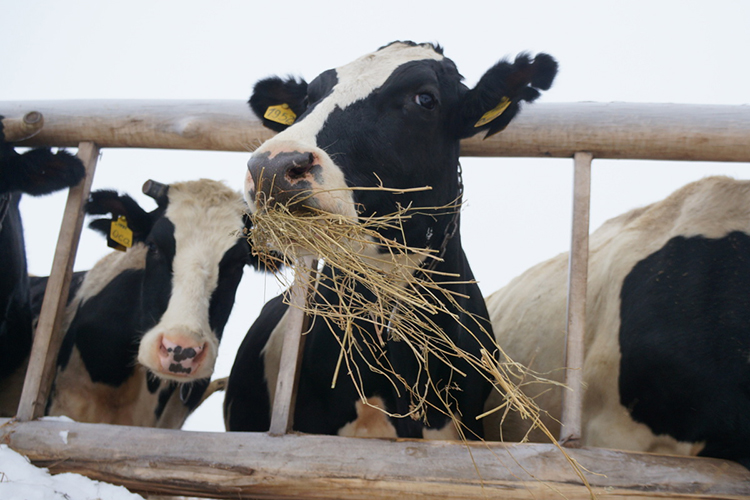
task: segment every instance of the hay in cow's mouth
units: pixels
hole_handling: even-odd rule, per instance
[[[403,208],[393,214],[365,218],[355,221],[340,215],[307,210],[303,213],[293,213],[281,205],[252,215],[252,228],[249,234],[255,255],[270,269],[279,269],[282,264],[295,263],[297,272],[317,273],[317,269],[301,269],[302,256],[315,255],[334,270],[326,277],[318,276],[307,303],[307,313],[338,328],[346,334],[339,340],[341,351],[335,377],[341,372],[341,364],[353,376],[363,401],[367,401],[355,375],[363,368],[353,363],[353,351],[367,349],[371,355],[357,358],[384,360],[385,340],[406,342],[415,358],[424,363],[426,356],[433,356],[452,366],[451,359],[462,359],[486,377],[505,397],[504,411],[514,410],[535,421],[539,421],[539,409],[519,389],[519,385],[541,380],[537,375],[509,359],[498,345],[496,353],[483,352],[479,358],[461,349],[435,324],[434,317],[441,312],[458,319],[455,310],[468,314],[460,308],[456,295],[442,286],[455,277],[430,270],[429,262],[441,258],[436,250],[410,247],[381,235],[382,230],[400,231],[406,221],[416,212],[448,214],[458,209],[452,204],[445,207],[426,209]],[[389,377],[397,391],[405,390],[412,396],[412,411],[407,415],[417,418],[422,416],[426,397],[426,387],[412,387],[383,360],[369,367]],[[335,303],[312,299],[314,293],[320,298],[323,289],[333,290],[340,299]],[[375,245],[381,250],[377,256],[363,253],[364,249]],[[374,338],[362,328],[368,323],[377,334]],[[476,318],[472,318],[483,332],[487,333]],[[439,409],[450,415],[449,407]],[[280,279],[289,279],[279,273]]]
[[[436,358],[460,372],[451,361],[461,360],[481,374],[504,397],[501,405],[481,415],[477,419],[498,411],[503,412],[503,420],[510,411],[533,423],[528,432],[537,427],[557,445],[554,437],[541,420],[542,410],[521,390],[524,385],[541,383],[558,385],[510,359],[492,337],[493,353],[483,349],[479,358],[458,347],[433,319],[439,313],[447,314],[459,322],[457,310],[479,326],[482,332],[491,337],[479,320],[461,308],[456,295],[443,286],[456,277],[430,270],[429,262],[441,258],[437,250],[410,247],[381,235],[382,230],[402,232],[403,225],[415,213],[450,213],[460,209],[456,203],[445,207],[425,209],[402,208],[397,213],[354,220],[340,215],[306,210],[302,213],[292,213],[281,205],[251,215],[253,225],[248,235],[256,256],[270,269],[279,269],[282,264],[294,264],[297,277],[312,274],[314,286],[309,288],[305,311],[310,316],[340,329],[345,334],[337,338],[340,350],[332,386],[343,373],[351,377],[364,405],[369,405],[360,377],[362,370],[371,370],[387,377],[395,391],[409,395],[411,403],[408,413],[393,416],[426,420],[426,406],[430,405],[450,418],[464,440],[466,430],[447,390],[437,390],[437,381],[430,380],[427,358]],[[386,340],[404,342],[429,378],[427,384],[411,385],[390,365],[386,354]],[[304,266],[305,256],[316,256],[332,270],[323,277],[316,264]],[[362,254],[368,245],[380,248],[378,260]],[[333,291],[339,299],[334,303],[326,301],[321,292],[326,289]],[[578,465],[560,448],[581,478],[586,481]],[[289,275],[277,273],[283,284],[289,286]],[[365,360],[368,366],[359,366],[356,360]],[[461,325],[468,334],[472,334],[467,325]],[[367,325],[376,332],[374,336],[368,332]]]
[[[528,433],[537,427],[559,448],[584,484],[589,485],[579,464],[568,455],[542,421],[542,412],[535,402],[524,394],[523,387],[529,384],[561,384],[547,379],[509,358],[491,337],[494,354],[483,348],[479,357],[460,348],[432,319],[438,313],[448,314],[459,322],[457,310],[480,327],[481,332],[490,337],[479,320],[460,307],[456,295],[443,286],[455,277],[430,270],[429,262],[441,258],[437,250],[410,247],[381,235],[381,230],[400,230],[414,213],[449,213],[460,209],[456,203],[445,207],[416,210],[410,207],[386,216],[363,218],[357,221],[340,215],[306,210],[302,213],[292,213],[281,205],[251,215],[252,225],[249,235],[255,255],[270,269],[280,269],[281,265],[292,263],[295,267],[295,278],[312,275],[314,286],[308,288],[305,312],[316,320],[338,327],[345,334],[337,338],[340,349],[332,387],[342,372],[351,378],[363,404],[370,406],[361,382],[360,372],[367,369],[386,376],[396,392],[409,394],[411,402],[408,413],[393,416],[426,420],[426,406],[430,405],[453,421],[460,437],[466,439],[466,432],[447,388],[440,389],[430,375],[427,359],[433,357],[456,369],[451,360],[462,360],[489,381],[502,397],[502,404],[475,418],[479,419],[495,412],[502,412],[502,421],[511,412],[517,412],[521,418],[531,422]],[[427,377],[427,383],[410,385],[388,362],[386,339],[401,342],[407,345]],[[317,263],[305,266],[305,256],[317,256],[332,270],[322,277]],[[381,251],[377,260],[361,254],[366,245],[376,245]],[[339,299],[334,303],[326,301],[321,290],[333,290]],[[375,337],[367,331],[367,324],[375,330]],[[359,366],[356,360],[364,360],[368,366]],[[288,275],[275,273],[283,281]],[[468,334],[472,331],[465,325],[461,325]],[[457,309],[451,312],[448,303]]]

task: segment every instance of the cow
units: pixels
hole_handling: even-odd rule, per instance
[[[77,421],[168,428],[179,428],[205,395],[214,366],[222,334],[234,303],[235,294],[246,265],[251,262],[250,247],[243,235],[247,209],[242,194],[217,181],[203,179],[163,185],[149,180],[143,190],[157,201],[157,208],[150,212],[144,210],[129,196],[110,190],[92,191],[86,206],[87,213],[95,217],[89,227],[106,235],[109,243],[124,250],[108,253],[88,271],[76,274],[63,322],[65,334],[58,358],[56,375],[45,413],[49,415],[65,415]],[[35,304],[39,304],[45,283],[35,282]]]
[[[25,370],[25,361],[30,352],[32,341],[32,313],[30,299],[30,289],[22,223],[19,205],[22,194],[37,196],[51,193],[58,190],[77,185],[85,175],[85,168],[78,158],[62,150],[53,154],[49,148],[37,148],[21,154],[15,151],[13,144],[6,141],[2,119],[0,115],[0,260],[2,267],[0,274],[0,417],[10,417],[16,414]]]
[[[660,453],[707,456],[735,460],[750,468],[750,227],[750,182],[723,177],[709,177],[687,185],[663,200],[607,221],[591,235],[583,374],[584,393],[581,445]],[[531,268],[486,299],[497,340],[511,358],[525,365],[539,375],[560,382],[563,378],[566,308],[567,252]],[[546,413],[546,425],[558,433],[563,389],[542,383],[529,383],[524,390]],[[486,422],[486,436],[513,441],[524,439],[530,424],[511,412],[501,424],[495,416]],[[528,437],[535,442],[546,438],[535,429]],[[500,398],[492,396],[487,407],[496,407]]]
[[[523,101],[531,102],[551,86],[558,63],[548,54],[520,54],[513,62],[501,61],[488,70],[473,90],[464,85],[456,67],[438,45],[396,41],[343,66],[323,72],[308,85],[304,80],[271,77],[257,82],[249,103],[264,125],[280,133],[263,144],[251,155],[245,180],[245,196],[253,214],[281,204],[294,213],[329,213],[361,221],[375,214],[393,214],[399,206],[420,207],[399,229],[380,229],[382,236],[413,248],[435,250],[440,256],[435,265],[422,261],[418,272],[429,266],[445,280],[445,288],[455,293],[456,303],[444,299],[445,310],[435,315],[434,322],[459,348],[478,358],[483,350],[494,352],[487,310],[461,245],[459,212],[429,209],[460,203],[462,188],[458,171],[460,140],[482,132],[490,135],[501,131],[518,112]],[[358,374],[338,377],[335,388],[331,387],[345,332],[338,326],[313,319],[303,349],[293,428],[300,432],[354,436],[455,438],[464,433],[471,439],[484,435],[478,416],[493,385],[466,361],[457,359],[450,365],[434,357],[422,366],[405,342],[381,338],[378,329],[365,319],[357,320],[353,341],[371,346],[383,341],[386,361],[409,387],[425,387],[428,375],[433,385],[423,401],[417,401],[374,368],[378,361],[365,351],[354,361],[359,367]],[[280,295],[266,304],[239,349],[228,382],[224,406],[226,428],[231,431],[268,431],[283,331],[289,308]],[[316,302],[338,304],[337,294],[321,285]],[[387,250],[373,243],[359,250],[375,259]],[[410,414],[415,404],[425,404],[423,418],[398,418]],[[325,283],[334,272],[326,265],[319,278]],[[450,413],[454,414],[461,427],[455,426]],[[378,186],[404,191],[380,190]],[[409,189],[430,186],[430,190]]]

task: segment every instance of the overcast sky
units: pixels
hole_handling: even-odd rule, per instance
[[[309,81],[322,71],[346,63],[395,39],[439,42],[471,86],[499,59],[523,51],[550,53],[560,62],[560,72],[553,88],[542,96],[540,102],[616,101],[654,103],[749,104],[750,74],[746,51],[750,48],[750,2],[725,0],[701,1],[639,1],[433,2],[273,1],[66,1],[6,0],[2,6],[0,100],[99,99],[247,99],[254,82],[268,75],[300,75]],[[569,246],[572,161],[543,159],[469,159],[462,159],[466,188],[463,233],[464,246],[485,295],[491,293],[530,266],[565,250]],[[750,179],[750,165],[599,160],[593,163],[591,228],[629,209],[656,201],[685,183],[716,172]],[[248,154],[106,149],[94,180],[94,188],[116,188],[133,194],[150,211],[153,201],[140,195],[140,186],[148,177],[163,182],[207,177],[224,180],[240,191]],[[65,196],[55,195],[41,199],[26,197],[22,203],[31,273],[48,275]],[[274,279],[248,271],[241,285],[234,312],[224,336],[216,376],[228,375],[237,346],[264,301],[276,293]],[[108,251],[103,238],[85,229],[75,269],[88,269]],[[187,422],[190,429],[221,430],[221,398],[214,397]]]

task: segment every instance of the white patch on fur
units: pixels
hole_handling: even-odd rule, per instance
[[[422,433],[424,439],[435,440],[459,440],[460,436],[454,423],[451,419],[443,428],[435,429],[423,428]]]
[[[145,368],[138,366],[130,377],[122,385],[115,387],[106,383],[92,382],[78,349],[74,348],[65,369],[58,369],[53,390],[50,396],[50,404],[49,415],[69,417],[78,422],[153,427],[180,428],[187,416],[189,411],[179,400],[179,388],[175,390],[158,421],[154,412],[159,403],[159,396],[165,384],[155,393],[148,392],[146,379],[148,375]]]
[[[209,325],[209,312],[210,298],[218,283],[219,264],[226,251],[236,243],[238,233],[243,227],[242,215],[246,208],[239,193],[233,191],[220,182],[204,179],[198,181],[172,184],[169,190],[169,204],[165,215],[175,226],[176,254],[173,263],[172,292],[167,309],[157,324],[143,336],[139,350],[138,361],[162,378],[182,381],[208,377],[212,374],[218,350],[218,338]],[[188,338],[192,346],[204,346],[205,352],[202,363],[190,375],[176,375],[162,370],[159,353],[163,337],[177,336],[184,347],[191,347],[183,343]]]
[[[380,397],[372,397],[367,399],[367,405],[361,401],[356,401],[356,406],[357,418],[353,421],[347,424],[338,431],[338,436],[351,437],[392,438],[398,438],[396,430],[387,414],[382,410],[386,406]]]

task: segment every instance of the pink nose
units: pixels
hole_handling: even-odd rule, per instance
[[[190,345],[186,342],[175,342],[171,341],[166,338],[162,338],[159,355],[162,369],[166,372],[176,375],[189,375],[195,370],[197,370],[203,360],[205,344],[202,346]]]

